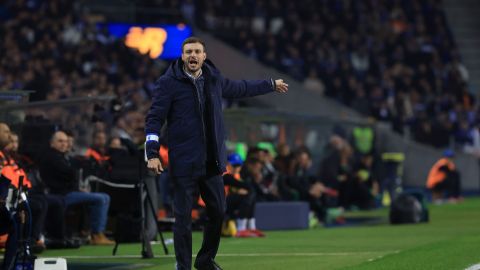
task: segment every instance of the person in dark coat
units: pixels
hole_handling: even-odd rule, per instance
[[[66,156],[68,149],[68,138],[66,133],[62,131],[56,131],[53,135],[50,142],[50,148],[44,152],[41,160],[39,169],[41,177],[49,190],[50,194],[60,195],[64,197],[66,207],[79,204],[89,204],[91,239],[90,244],[97,245],[110,245],[115,243],[106,237],[104,233],[107,221],[110,202],[110,195],[99,192],[90,192],[79,189],[79,185],[76,168],[72,165],[70,160]]]
[[[192,248],[191,227],[191,212],[195,192],[199,190],[207,208],[208,223],[205,228],[202,246],[196,258],[195,265],[196,269],[221,269],[214,261],[219,246],[221,229],[225,210],[225,196],[221,174],[225,172],[226,156],[224,124],[222,112],[222,98],[237,98],[261,95],[276,91],[284,93],[288,91],[288,85],[281,80],[248,80],[236,81],[224,78],[212,62],[206,59],[205,45],[203,41],[192,36],[182,43],[182,58],[173,62],[164,75],[157,81],[153,96],[153,103],[146,117],[146,154],[148,161],[147,167],[159,175],[163,170],[159,157],[159,137],[162,126],[167,121],[167,139],[169,150],[169,175],[174,184],[174,243],[178,270],[191,269]]]

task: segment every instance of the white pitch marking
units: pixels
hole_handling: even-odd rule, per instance
[[[275,257],[294,256],[303,257],[326,256],[340,256],[363,255],[368,255],[382,253],[384,252],[326,252],[324,253],[235,253],[217,254],[218,257],[260,257],[264,256]],[[74,255],[70,256],[61,256],[68,259],[104,259],[127,258],[142,258],[138,255],[128,255],[106,256],[77,256]],[[174,258],[176,255],[158,255],[154,258]],[[193,254],[192,257],[196,257]]]
[[[473,265],[465,269],[466,270],[480,270],[480,264],[475,264],[477,265]]]
[[[389,252],[386,254],[377,256],[376,258],[371,258],[366,261],[371,262],[384,258],[383,257],[386,255],[396,254],[400,253],[400,250],[396,250]],[[480,269],[478,269],[476,270],[480,270]]]

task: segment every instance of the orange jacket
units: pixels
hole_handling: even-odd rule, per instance
[[[96,160],[99,164],[101,164],[106,161],[110,159],[111,158],[107,156],[102,154],[96,150],[92,148],[88,148],[85,154],[86,157],[88,158],[92,158]]]
[[[233,167],[229,164],[227,164],[226,169],[226,173],[223,174],[230,174],[234,176],[234,178],[238,181],[242,181],[241,178],[240,173],[234,173],[234,171]],[[229,186],[225,186],[225,194],[226,196],[231,192],[235,193],[237,190],[237,188]]]
[[[441,167],[446,166],[451,170],[455,170],[455,165],[452,160],[451,160],[447,158],[442,158],[436,162],[431,169],[428,176],[427,181],[427,185],[426,183],[427,188],[431,189],[436,185],[441,182],[444,181],[446,176],[445,172],[441,171],[440,170]]]
[[[28,187],[29,188],[33,187],[32,186],[30,181],[29,181],[27,176],[24,170],[18,166],[14,160],[8,157],[1,151],[0,152],[0,161],[2,164],[2,168],[0,173],[11,182],[11,183],[14,187],[19,188],[19,180],[20,176],[24,176],[23,185]]]
[[[162,165],[163,168],[167,168],[169,165],[168,148],[166,146],[162,145],[161,145],[159,151],[159,153]]]

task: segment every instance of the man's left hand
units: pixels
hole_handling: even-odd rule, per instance
[[[276,92],[285,93],[288,91],[288,84],[286,83],[281,79],[277,79],[276,81],[275,79],[275,90]]]

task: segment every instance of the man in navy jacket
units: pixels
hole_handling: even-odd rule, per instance
[[[221,269],[214,261],[220,242],[220,235],[225,209],[225,196],[221,174],[225,172],[226,154],[224,124],[222,110],[222,98],[237,98],[261,95],[275,91],[283,93],[288,91],[288,85],[281,80],[234,81],[224,78],[212,63],[206,59],[205,44],[199,38],[191,37],[182,42],[182,58],[173,62],[164,75],[157,81],[152,105],[146,117],[146,153],[148,161],[147,167],[159,175],[163,170],[158,154],[160,129],[167,121],[167,139],[169,150],[169,175],[174,184],[174,244],[178,270],[191,269],[192,248],[191,227],[191,211],[195,193],[199,190],[206,207],[208,222],[205,228],[202,246],[196,258],[195,267],[202,270]]]

